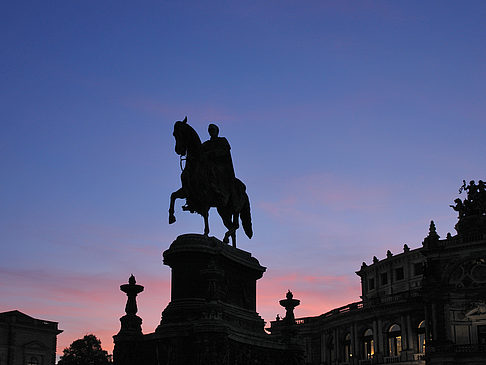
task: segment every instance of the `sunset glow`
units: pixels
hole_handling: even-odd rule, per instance
[[[18,310],[36,318],[59,322],[58,353],[77,339],[91,332],[101,339],[103,348],[111,352],[127,297],[119,289],[132,273],[145,289],[137,298],[144,333],[152,332],[159,324],[161,313],[170,300],[170,269],[162,264],[162,253],[179,234],[204,231],[202,217],[182,211],[180,200],[176,206],[177,223],[168,225],[169,195],[180,187],[179,157],[174,152],[173,124],[186,116],[203,141],[208,139],[207,124],[216,123],[229,142],[237,177],[246,184],[251,203],[254,237],[250,240],[238,232],[238,247],[253,254],[267,270],[257,285],[257,311],[268,322],[285,312],[278,302],[290,288],[302,304],[294,310],[297,317],[317,315],[360,299],[360,279],[355,273],[364,262],[402,251],[405,242],[412,248],[420,247],[432,218],[441,237],[453,232],[457,214],[450,208],[463,180],[486,178],[486,21],[486,2],[420,1],[150,1],[139,4],[126,1],[5,2],[1,7],[0,108],[0,311]],[[211,234],[221,239],[225,231],[214,208],[210,214]]]

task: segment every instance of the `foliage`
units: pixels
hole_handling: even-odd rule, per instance
[[[63,353],[57,365],[101,365],[112,364],[111,355],[101,348],[101,342],[93,333],[85,336],[81,339],[75,340],[68,348],[63,349]]]

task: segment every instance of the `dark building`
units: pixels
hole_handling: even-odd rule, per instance
[[[420,248],[412,249],[405,245],[401,253],[394,255],[388,250],[386,259],[379,260],[374,256],[372,264],[363,263],[357,274],[361,279],[361,300],[333,310],[315,317],[297,318],[297,332],[303,341],[305,350],[305,364],[322,365],[362,365],[398,363],[403,364],[414,364],[447,365],[460,364],[477,365],[486,363],[486,198],[484,189],[478,189],[474,200],[469,196],[463,203],[457,198],[455,208],[459,213],[459,221],[456,225],[457,235],[440,239],[432,221],[429,231]],[[282,321],[273,321],[269,330],[273,333],[279,333]]]
[[[58,323],[34,318],[27,315],[19,311],[16,310],[0,313],[0,365],[54,365],[56,358],[57,335],[63,331],[58,329]]]

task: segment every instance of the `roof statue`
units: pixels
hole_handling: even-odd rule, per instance
[[[467,192],[467,197],[463,200],[458,198],[454,200],[455,205],[451,205],[449,206],[458,212],[458,217],[459,221],[456,225],[456,230],[460,233],[471,233],[474,231],[486,231],[486,185],[483,180],[479,180],[477,184],[472,179],[468,185],[464,179],[463,184],[460,188],[459,193],[460,195],[463,191]]]
[[[176,199],[186,199],[186,203],[181,209],[200,214],[204,219],[204,235],[208,236],[209,232],[208,216],[210,207],[216,207],[218,212],[222,219],[223,223],[228,230],[224,235],[223,242],[228,243],[231,236],[233,246],[236,247],[236,231],[239,227],[240,218],[244,231],[249,238],[253,236],[249,199],[246,193],[246,187],[235,175],[228,141],[223,137],[219,137],[219,128],[214,124],[210,124],[208,128],[210,139],[202,144],[197,132],[187,123],[187,117],[182,121],[175,122],[173,134],[175,138],[175,151],[181,158],[181,166],[185,156],[185,164],[181,174],[182,187],[170,195],[169,224],[175,223],[174,206]]]

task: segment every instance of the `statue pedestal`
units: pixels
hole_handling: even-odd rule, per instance
[[[186,234],[178,237],[164,253],[164,263],[172,268],[171,293],[171,301],[162,314],[162,320],[156,332],[163,331],[164,326],[173,323],[191,322],[196,319],[211,318],[218,318],[230,323],[236,323],[240,329],[264,333],[264,321],[256,312],[256,281],[262,277],[265,270],[251,254],[223,243],[214,237],[206,237],[194,234]]]
[[[138,358],[138,363],[148,365],[193,365],[244,364],[259,363],[271,365],[301,364],[302,351],[300,347],[290,346],[264,331],[264,321],[256,311],[256,281],[262,277],[266,269],[249,253],[223,243],[216,238],[193,234],[180,235],[163,254],[164,263],[172,268],[171,293],[171,301],[163,311],[161,321],[155,332],[133,339],[133,343],[129,344],[115,341],[115,353],[123,354],[123,347],[130,346],[136,353],[129,356],[114,358],[115,365],[129,365],[133,358]]]

